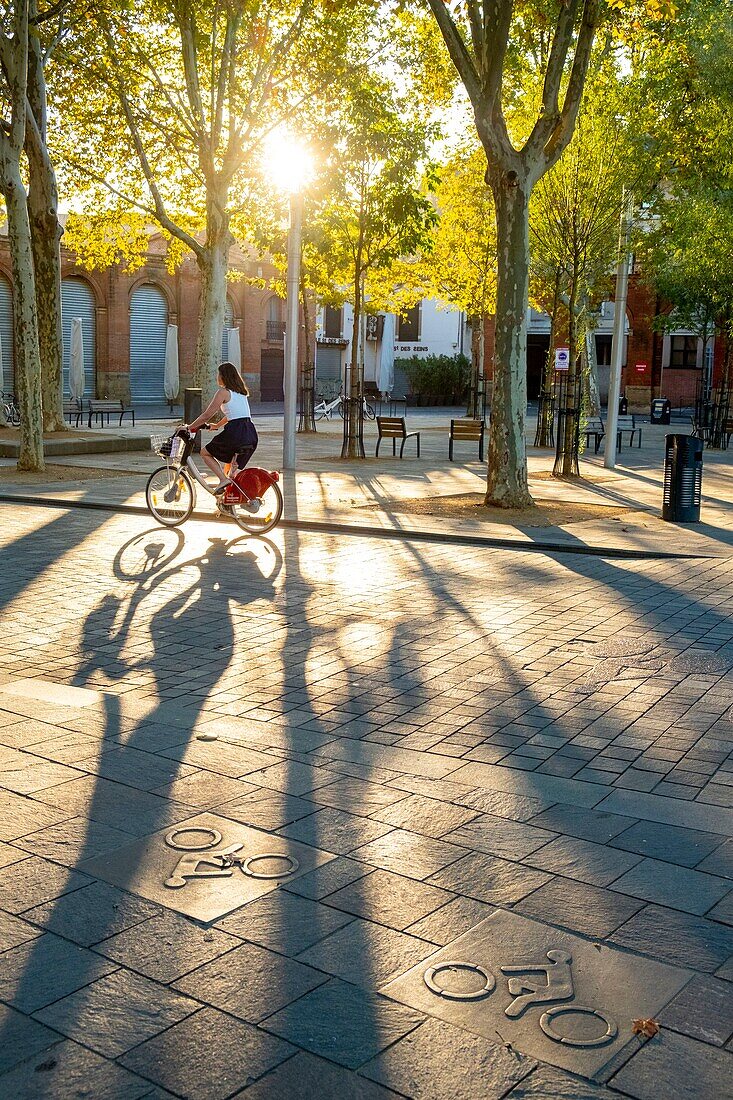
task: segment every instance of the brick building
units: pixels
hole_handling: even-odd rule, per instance
[[[158,233],[151,237],[149,254],[144,267],[127,274],[120,264],[101,271],[86,271],[76,265],[73,253],[62,248],[62,322],[64,342],[64,374],[68,378],[71,320],[78,316],[82,321],[87,396],[119,398],[137,405],[165,405],[163,382],[167,326],[177,326],[181,390],[193,383],[193,369],[198,323],[200,279],[195,259],[188,256],[172,276],[165,270],[165,243]],[[237,249],[232,250],[231,267],[235,277],[228,283],[225,327],[222,336],[222,359],[228,358],[228,330],[239,330],[242,371],[255,400],[282,400],[284,304],[273,292],[251,285],[240,276],[269,278],[275,271],[263,261],[250,259]],[[2,347],[3,389],[12,391],[14,377],[12,279],[7,238],[0,238],[0,339]]]

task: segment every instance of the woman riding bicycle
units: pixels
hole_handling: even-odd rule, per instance
[[[238,471],[246,465],[258,446],[258,435],[252,422],[247,387],[237,368],[232,363],[224,362],[218,369],[218,390],[204,412],[186,427],[192,433],[207,424],[209,418],[221,412],[222,416],[214,426],[225,428],[201,450],[201,455],[208,468],[219,477],[219,484],[212,491],[217,495],[223,493]],[[230,478],[225,474],[222,463],[231,463]]]

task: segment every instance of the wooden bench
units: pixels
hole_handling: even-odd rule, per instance
[[[605,435],[605,429],[601,416],[589,417],[584,429],[585,441],[586,450],[589,447],[591,436],[594,440],[594,453],[598,454],[601,443]]]
[[[132,419],[132,425],[135,426],[135,410],[125,406],[121,400],[104,400],[90,399],[88,411],[88,427],[92,428],[92,419],[99,420],[101,426],[104,426],[104,417],[107,416],[107,423],[109,426],[111,415],[119,416],[119,426],[121,427],[125,415],[130,415]]]
[[[392,439],[393,447],[393,456],[396,456],[396,441],[401,438],[400,457],[402,459],[405,444],[408,438],[416,437],[417,457],[420,457],[420,432],[407,433],[405,417],[387,417],[377,416],[378,435],[375,456],[379,456],[379,449],[383,438]]]
[[[483,420],[469,419],[451,419],[449,441],[449,460],[453,461],[454,442],[479,442],[479,460],[483,462],[484,456],[484,436],[485,426]]]
[[[638,434],[638,447],[641,448],[641,428],[636,425],[634,415],[619,415],[617,421],[617,445],[619,450],[621,450],[624,432],[629,435],[629,446],[633,445],[634,436]]]
[[[67,423],[72,424],[77,429],[80,425],[82,414],[82,404],[81,399],[74,399],[64,400],[63,405],[63,411],[64,419]]]

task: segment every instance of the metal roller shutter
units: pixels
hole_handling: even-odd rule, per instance
[[[284,368],[284,355],[282,350],[268,349],[263,349],[261,353],[261,402],[280,402],[284,400],[283,386]]]
[[[341,369],[342,349],[338,346],[321,345],[319,344],[317,348],[316,359],[316,376],[317,380],[341,380]]]
[[[14,356],[12,291],[10,283],[4,276],[0,276],[0,338],[2,345],[3,384],[1,388],[7,393],[14,393]]]
[[[84,398],[95,397],[96,349],[96,313],[94,296],[88,284],[82,279],[70,277],[63,280],[61,288],[63,355],[63,388],[65,398],[69,396],[69,376],[72,320],[81,317],[82,325],[85,379]]]
[[[162,292],[152,285],[144,285],[137,288],[132,295],[130,305],[130,389],[132,402],[166,403],[164,391],[165,350],[168,319],[167,302]]]
[[[229,361],[228,339],[229,330],[232,326],[233,318],[233,311],[231,303],[228,298],[226,304],[224,326],[223,325],[221,352],[221,362],[225,362]]]

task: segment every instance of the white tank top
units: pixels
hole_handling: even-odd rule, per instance
[[[251,414],[248,398],[244,395],[230,389],[230,400],[222,404],[222,410],[228,421],[244,418],[250,418]]]

